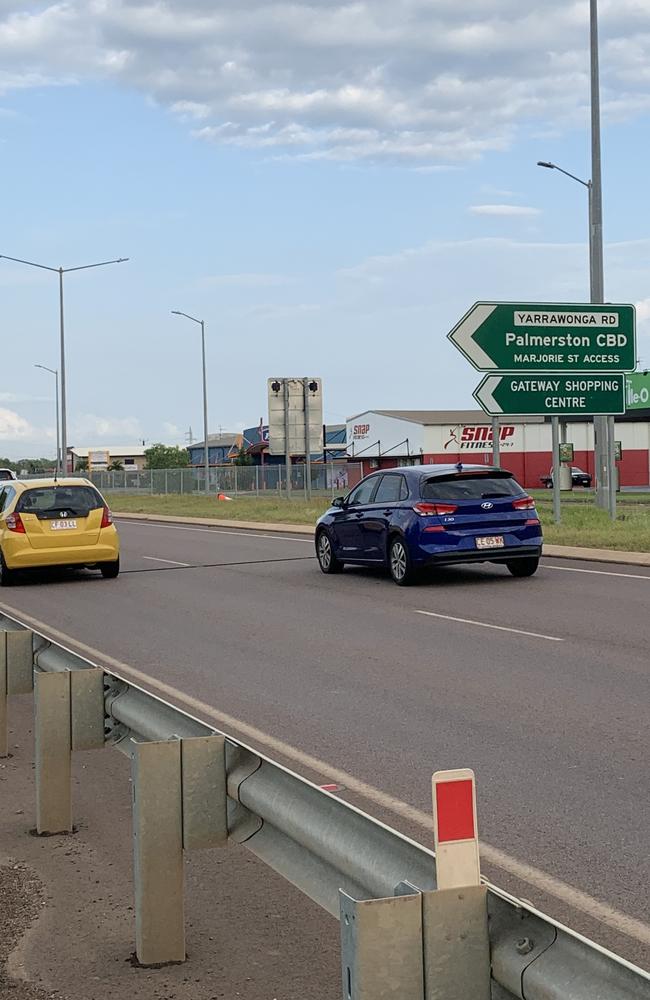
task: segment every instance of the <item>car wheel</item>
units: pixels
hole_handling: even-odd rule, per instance
[[[322,531],[317,535],[316,547],[317,558],[321,571],[326,574],[333,574],[341,572],[344,564],[335,556],[330,537],[326,531]]]
[[[389,543],[389,556],[388,560],[390,573],[393,580],[397,585],[402,586],[410,585],[414,580],[416,575],[412,565],[408,550],[407,544],[401,536],[394,536]]]
[[[104,579],[113,579],[118,577],[120,569],[120,563],[119,558],[113,562],[108,562],[100,564],[100,569]]]
[[[17,574],[15,570],[12,570],[7,567],[4,557],[0,550],[0,586],[6,587],[11,586],[16,582]]]
[[[513,576],[518,578],[527,577],[534,575],[538,568],[539,562],[539,557],[527,557],[513,560],[507,561],[507,568]]]
[[[545,485],[547,489],[551,489],[553,488],[553,484],[552,480],[548,480]]]

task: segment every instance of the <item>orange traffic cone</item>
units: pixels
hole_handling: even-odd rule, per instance
[[[228,496],[223,493],[218,493],[217,496],[217,500],[222,501],[232,501],[233,498],[232,498]]]

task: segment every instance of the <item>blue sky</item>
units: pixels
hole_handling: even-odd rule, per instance
[[[370,408],[467,408],[479,377],[447,342],[444,335],[476,299],[579,301],[588,298],[586,191],[565,177],[534,165],[547,158],[586,178],[589,174],[586,4],[554,1],[521,6],[512,0],[398,0],[350,4],[225,0],[217,7],[197,0],[27,3],[0,1],[0,166],[3,196],[0,253],[64,267],[127,255],[130,262],[66,277],[69,442],[84,445],[183,440],[188,427],[202,431],[199,328],[169,313],[178,308],[207,321],[210,428],[239,429],[265,416],[267,376],[321,375],[328,422]],[[650,105],[650,3],[646,0],[602,3],[603,127],[606,298],[639,305],[639,356],[650,365],[650,240],[646,159]],[[57,276],[0,260],[0,314],[4,347],[0,378],[0,453],[13,457],[54,453],[53,379],[32,365],[58,366]]]

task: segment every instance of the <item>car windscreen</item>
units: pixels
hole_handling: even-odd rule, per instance
[[[9,480],[15,479],[13,473],[9,470],[4,469],[0,469],[0,480],[4,481]]]
[[[487,473],[458,473],[422,479],[420,493],[423,500],[467,500],[517,496],[522,494],[522,489],[514,478],[508,473],[491,472]]]
[[[90,486],[48,486],[29,489],[22,494],[16,508],[17,512],[24,513],[32,513],[42,519],[54,517],[87,517],[90,511],[103,507],[104,503],[99,493]]]

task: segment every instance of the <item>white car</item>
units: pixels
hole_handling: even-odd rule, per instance
[[[5,468],[0,468],[0,481],[12,480],[16,480],[17,478],[16,474],[11,469]]]

